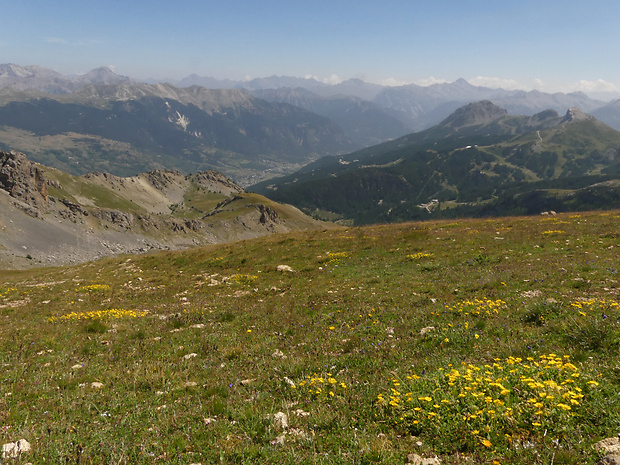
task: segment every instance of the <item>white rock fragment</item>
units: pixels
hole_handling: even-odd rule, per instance
[[[99,382],[92,382],[91,385],[92,388],[97,389],[101,389],[103,387],[103,383]]]
[[[288,265],[278,265],[277,267],[277,271],[284,272],[295,272],[293,268]]]
[[[21,454],[25,453],[31,450],[31,446],[29,442],[25,439],[21,439],[16,442],[12,443],[7,443],[2,446],[2,459],[12,459],[19,458]]]
[[[432,326],[430,326],[421,329],[419,335],[422,336],[426,335],[429,332],[434,330],[436,328]]]
[[[441,461],[438,457],[424,458],[416,454],[408,454],[406,465],[440,465]]]
[[[286,359],[287,357],[281,350],[277,349],[275,349],[271,356],[274,358]]]
[[[282,445],[285,443],[286,433],[286,432],[281,433],[281,434],[271,441],[270,442],[271,445]]]
[[[284,376],[284,381],[290,386],[294,388],[296,387],[296,386],[295,382],[290,379],[291,378],[285,377]]]
[[[620,437],[610,437],[600,441],[594,445],[594,449],[598,451],[602,451],[608,453],[620,453]]]
[[[273,414],[272,423],[273,425],[276,430],[286,430],[288,427],[288,419],[287,415],[283,412],[277,412],[274,416]]]
[[[306,432],[302,429],[298,428],[291,428],[286,432],[292,436],[303,439],[307,440],[311,439],[310,438]]]
[[[183,356],[184,361],[185,360],[188,360],[197,356],[197,354],[195,353],[189,353],[191,354],[187,354]]]

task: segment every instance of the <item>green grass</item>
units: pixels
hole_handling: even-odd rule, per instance
[[[617,237],[620,211],[538,217],[415,223],[292,233],[199,249],[109,259],[74,267],[0,272],[0,441],[29,440],[33,449],[14,463],[232,463],[402,464],[409,453],[441,457],[443,463],[595,463],[600,456],[591,446],[600,439],[616,435],[620,424],[620,366],[617,356],[620,346],[619,261]],[[287,413],[287,427],[273,420],[278,411]],[[290,265],[295,272],[277,271],[280,264]]]

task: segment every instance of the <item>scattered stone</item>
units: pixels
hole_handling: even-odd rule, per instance
[[[533,298],[538,297],[543,293],[539,290],[528,290],[530,291],[525,291],[520,293],[520,296],[524,298]]]
[[[208,425],[218,420],[217,419],[216,417],[210,417],[208,418],[203,418],[203,423],[204,421],[205,425]]]
[[[417,454],[413,453],[407,456],[406,465],[439,465],[441,462],[438,457],[427,458],[423,458]]]
[[[276,430],[286,430],[288,427],[288,419],[287,415],[283,412],[277,412],[273,417],[272,422],[273,420],[273,425]]]
[[[277,271],[284,272],[296,272],[290,266],[286,265],[278,265],[277,267]]]
[[[291,428],[286,432],[291,435],[296,437],[299,438],[307,440],[310,439],[308,435],[303,429],[297,428]]]
[[[620,465],[620,455],[616,454],[611,454],[602,458],[596,465]]]
[[[274,358],[286,359],[287,357],[281,350],[277,349],[276,348],[274,352],[271,356]]]
[[[250,384],[255,381],[256,381],[256,378],[252,378],[250,379],[245,379],[240,381],[241,385],[246,385]]]
[[[605,452],[609,454],[620,454],[620,438],[616,437],[611,437],[602,440],[598,442],[594,445],[595,450]]]
[[[191,354],[187,354],[183,356],[184,361],[185,360],[188,360],[197,356],[197,354],[195,353],[189,353]]]
[[[188,387],[193,387],[197,386],[198,383],[194,381],[188,381],[183,384],[183,386],[187,388]]]
[[[12,443],[7,443],[2,446],[2,459],[12,459],[19,458],[21,454],[25,453],[31,450],[31,446],[29,442],[25,439],[21,439],[16,442]]]
[[[100,389],[102,388],[104,384],[100,382],[92,382],[91,385],[92,388],[96,389]]]
[[[283,445],[285,442],[286,432],[281,433],[281,434],[271,441],[270,442],[271,445]]]
[[[426,335],[429,332],[434,330],[436,328],[432,326],[430,326],[421,329],[419,335],[422,336]]]
[[[293,413],[298,416],[305,417],[310,415],[310,413],[305,411],[301,409],[296,409]]]
[[[72,366],[71,369],[81,369],[83,366],[80,364],[76,364]]]
[[[286,377],[283,377],[284,381],[290,386],[294,388],[296,387],[296,384],[290,378]]]
[[[199,323],[201,324],[195,324],[189,327],[192,328],[199,329],[203,329],[205,326],[206,325]]]

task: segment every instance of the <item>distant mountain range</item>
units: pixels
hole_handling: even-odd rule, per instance
[[[290,175],[261,183],[250,188],[277,201],[293,204],[318,217],[351,221],[357,224],[466,216],[533,214],[546,210],[563,211],[604,208],[617,208],[620,204],[620,133],[580,110],[573,107],[560,116],[555,110],[546,110],[531,116],[514,116],[488,100],[464,105],[434,127],[340,157],[325,157]]]
[[[462,79],[449,83],[421,86],[413,84],[397,87],[387,87],[352,79],[331,86],[311,78],[276,76],[245,81],[221,80],[195,75],[168,83],[144,83],[102,67],[80,76],[65,76],[43,67],[0,64],[0,148],[24,151],[34,160],[77,174],[93,171],[108,171],[122,176],[164,167],[189,173],[211,168],[223,172],[244,186],[275,176],[291,172],[325,155],[339,155],[428,129],[441,122],[457,109],[469,103],[487,100],[513,114],[529,117],[550,110],[563,114],[567,108],[577,107],[616,129],[620,129],[620,100],[608,102],[593,99],[580,92],[568,94],[518,91],[475,86]]]

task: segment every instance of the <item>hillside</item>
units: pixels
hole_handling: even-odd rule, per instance
[[[604,212],[456,221],[443,221],[294,232],[180,251],[116,257],[77,266],[0,272],[0,421],[4,463],[116,463],[375,464],[596,464],[618,444],[620,402],[618,398],[620,334],[620,288],[618,246],[620,210]]]
[[[105,173],[91,173],[79,177],[32,162],[23,153],[0,151],[0,266],[16,268],[84,262],[102,257],[124,253],[142,253],[154,250],[184,248],[248,238],[300,229],[327,227],[290,206],[278,204],[260,195],[248,193],[217,171],[204,171],[188,176],[175,171],[161,170],[124,178]]]
[[[489,101],[482,101],[461,107],[439,124],[432,128],[344,156],[323,158],[291,175],[261,183],[250,188],[275,200],[293,204],[317,216],[333,219],[351,220],[359,224],[378,222],[394,222],[421,219],[517,214],[534,214],[547,210],[564,211],[615,207],[620,200],[618,185],[620,170],[620,133],[577,109],[570,109],[562,116],[551,109],[532,116],[514,116]]]

